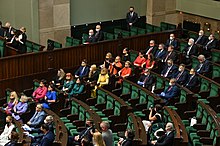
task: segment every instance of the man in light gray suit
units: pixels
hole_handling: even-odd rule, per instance
[[[46,115],[46,113],[44,112],[41,104],[37,104],[35,113],[32,117],[27,123],[28,126],[33,127],[40,127],[40,126],[43,122],[44,119]]]

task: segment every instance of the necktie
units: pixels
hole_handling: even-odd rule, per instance
[[[90,126],[89,128],[87,128],[85,132],[81,135],[80,139],[82,139],[87,133],[91,128]]]
[[[172,67],[172,66],[168,68],[166,73],[165,73],[164,77],[167,77],[169,72]]]
[[[202,68],[203,64],[200,64],[199,68],[197,69],[197,73],[200,72],[201,68]]]
[[[200,40],[202,36],[199,36],[195,43],[196,44],[197,44],[199,40]]]
[[[150,47],[146,54],[146,55],[150,54],[153,48],[154,47]]]
[[[176,80],[178,80],[182,74],[184,72],[180,72],[176,78]]]
[[[150,75],[147,75],[144,80],[144,82],[143,80],[144,85],[147,80],[149,76]]]
[[[164,61],[165,63],[167,61],[172,52],[169,52],[169,53],[166,57]]]
[[[157,59],[163,50],[160,50],[157,55],[156,57]]]
[[[174,40],[170,40],[169,46],[170,45],[171,45],[173,41]]]
[[[211,39],[205,46],[206,50],[207,50],[208,45],[213,41]]]
[[[85,67],[83,67],[80,73],[80,75],[84,75],[83,74]]]
[[[169,92],[172,88],[172,86],[170,86],[167,91]]]
[[[187,55],[189,58],[189,54],[191,50],[192,46],[189,46],[188,48]]]
[[[187,84],[185,85],[188,86],[194,76],[195,75],[192,75],[189,80]]]

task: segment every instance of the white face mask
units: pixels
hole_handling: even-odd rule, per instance
[[[90,33],[89,32],[89,36],[92,36],[94,34]]]
[[[202,33],[200,31],[199,36],[202,36]]]
[[[193,44],[189,42],[188,41],[188,45],[191,46]]]
[[[179,68],[179,70],[178,68],[179,72],[183,71]]]
[[[210,40],[211,40],[211,37],[207,38]]]
[[[172,86],[172,83],[169,83],[170,86]]]
[[[96,33],[97,32],[101,29],[96,29]]]
[[[170,37],[170,40],[173,40],[173,37]]]

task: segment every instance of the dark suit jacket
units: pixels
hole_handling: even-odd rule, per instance
[[[137,23],[138,18],[138,14],[135,12],[133,12],[133,14],[132,18],[129,11],[126,16],[126,22],[128,23],[132,23],[133,25],[136,21]]]
[[[174,60],[172,61],[175,62],[177,61],[177,53],[174,51],[172,51],[171,55],[168,57],[166,61],[170,59]],[[168,56],[170,52],[167,51],[165,55],[164,56],[164,60],[163,58],[164,62],[167,56]]]
[[[217,39],[214,39],[212,42],[207,45],[207,44],[209,41],[207,41],[204,48],[204,50],[206,50],[206,51],[211,51],[211,49],[217,49],[218,48],[218,40]],[[207,45],[207,46],[206,45]]]
[[[204,35],[198,40],[199,36],[198,37],[197,39],[195,39],[195,44],[203,45],[204,46],[208,40],[208,38]],[[198,41],[197,40],[198,40]]]
[[[12,34],[11,33],[11,32],[17,30],[12,27],[8,29],[7,28],[5,36],[9,39],[6,40],[10,41],[14,35]]]
[[[157,50],[157,46],[153,46],[153,48],[150,53],[152,53],[154,56]],[[144,52],[146,54],[151,47],[152,46],[148,46]]]
[[[132,146],[132,140],[128,138],[126,139],[124,139],[126,140],[122,142],[121,146]]]
[[[91,143],[92,139],[93,136],[90,131],[92,130],[94,132],[95,129],[92,127],[88,127],[79,133],[79,137],[80,139],[78,140],[81,140],[85,135]],[[87,129],[88,129],[88,130],[87,131]]]
[[[145,79],[146,79],[147,75],[143,74],[142,73],[139,79],[140,82],[143,82],[145,81],[144,86],[145,86],[147,89],[150,85],[151,87],[154,81],[154,79],[153,75],[150,74],[147,79],[146,82]]]
[[[193,88],[198,86],[199,84],[199,80],[197,76],[198,75],[194,75],[190,81],[191,76],[192,75],[190,75],[187,80],[185,86],[185,87],[189,89],[193,89]]]
[[[45,135],[44,135],[40,142],[39,146],[51,146],[52,145],[55,138],[55,136],[53,132],[51,131],[50,131]]]
[[[104,39],[104,34],[102,30],[98,31],[100,32],[96,32],[95,37],[95,42],[103,41]]]
[[[186,46],[183,51],[183,52],[185,55],[186,56],[188,51],[190,49],[190,50],[189,53],[188,57],[192,56],[190,55],[195,55],[196,56],[198,52],[197,53],[197,49],[196,45],[193,45],[191,48],[191,50],[190,48],[190,46]]]
[[[187,71],[183,71],[183,72],[177,80],[177,78],[181,72],[177,71],[179,72],[175,72],[177,73],[172,77],[176,79],[178,84],[182,85],[186,85],[185,84],[188,78],[188,72]]]
[[[174,49],[177,49],[178,47],[178,42],[175,38],[171,43],[170,45],[170,39],[168,39],[165,45],[168,49],[169,45],[175,46],[174,47]]]
[[[198,71],[196,71],[200,68],[200,64],[199,64],[195,67],[195,71],[200,74],[208,73],[210,70],[210,64],[208,60],[205,60],[200,70]]]
[[[75,73],[75,75],[79,76],[81,78],[87,76],[89,72],[89,67],[87,66],[85,66],[85,68],[82,74],[81,72],[83,68],[83,66],[80,66]]]
[[[87,40],[86,41],[86,42],[91,43],[97,42],[96,41],[95,35],[91,35],[93,36],[88,36]]]
[[[167,78],[172,78],[177,71],[178,69],[174,64],[169,71],[168,76],[167,74]],[[165,75],[169,67],[166,65],[164,69],[162,70],[161,74],[164,75]]]
[[[166,135],[164,135],[159,139],[158,140],[156,144],[154,145],[157,146],[173,146],[174,136],[174,132],[173,130],[170,134],[169,132],[169,135],[164,134]]]
[[[169,88],[172,86],[170,86],[166,89],[164,91],[165,95],[161,97],[167,99],[171,99],[171,98],[179,96],[179,91],[180,91],[178,87],[175,85],[173,86],[172,87],[169,91]]]
[[[158,53],[162,50],[157,50],[155,54],[155,58],[159,59],[163,59],[164,58],[166,54],[166,50],[165,49],[160,53]]]
[[[93,74],[92,74],[90,78],[87,79],[91,82],[96,81],[97,81],[99,77],[99,71],[97,71]]]
[[[3,28],[0,27],[0,36],[3,37],[4,37],[4,32],[5,32]]]
[[[10,141],[3,146],[14,146],[18,145],[16,141]]]

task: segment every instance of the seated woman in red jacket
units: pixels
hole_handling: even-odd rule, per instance
[[[46,82],[47,84],[46,80],[42,79],[40,83],[40,86],[34,91],[32,95],[34,100],[34,101],[38,102],[43,99],[44,99],[45,96],[47,92]]]
[[[126,61],[125,63],[125,67],[121,69],[118,73],[119,75],[119,80],[115,83],[120,84],[123,82],[123,78],[130,76],[132,73],[132,69],[130,67],[131,64],[130,61]]]
[[[147,55],[147,60],[140,66],[144,67],[144,65],[146,65],[146,69],[152,69],[153,68],[155,63],[153,54],[151,53]]]
[[[143,52],[139,52],[139,56],[136,58],[134,62],[133,61],[134,66],[138,67],[142,67],[141,66],[146,60],[144,57],[144,53]]]

